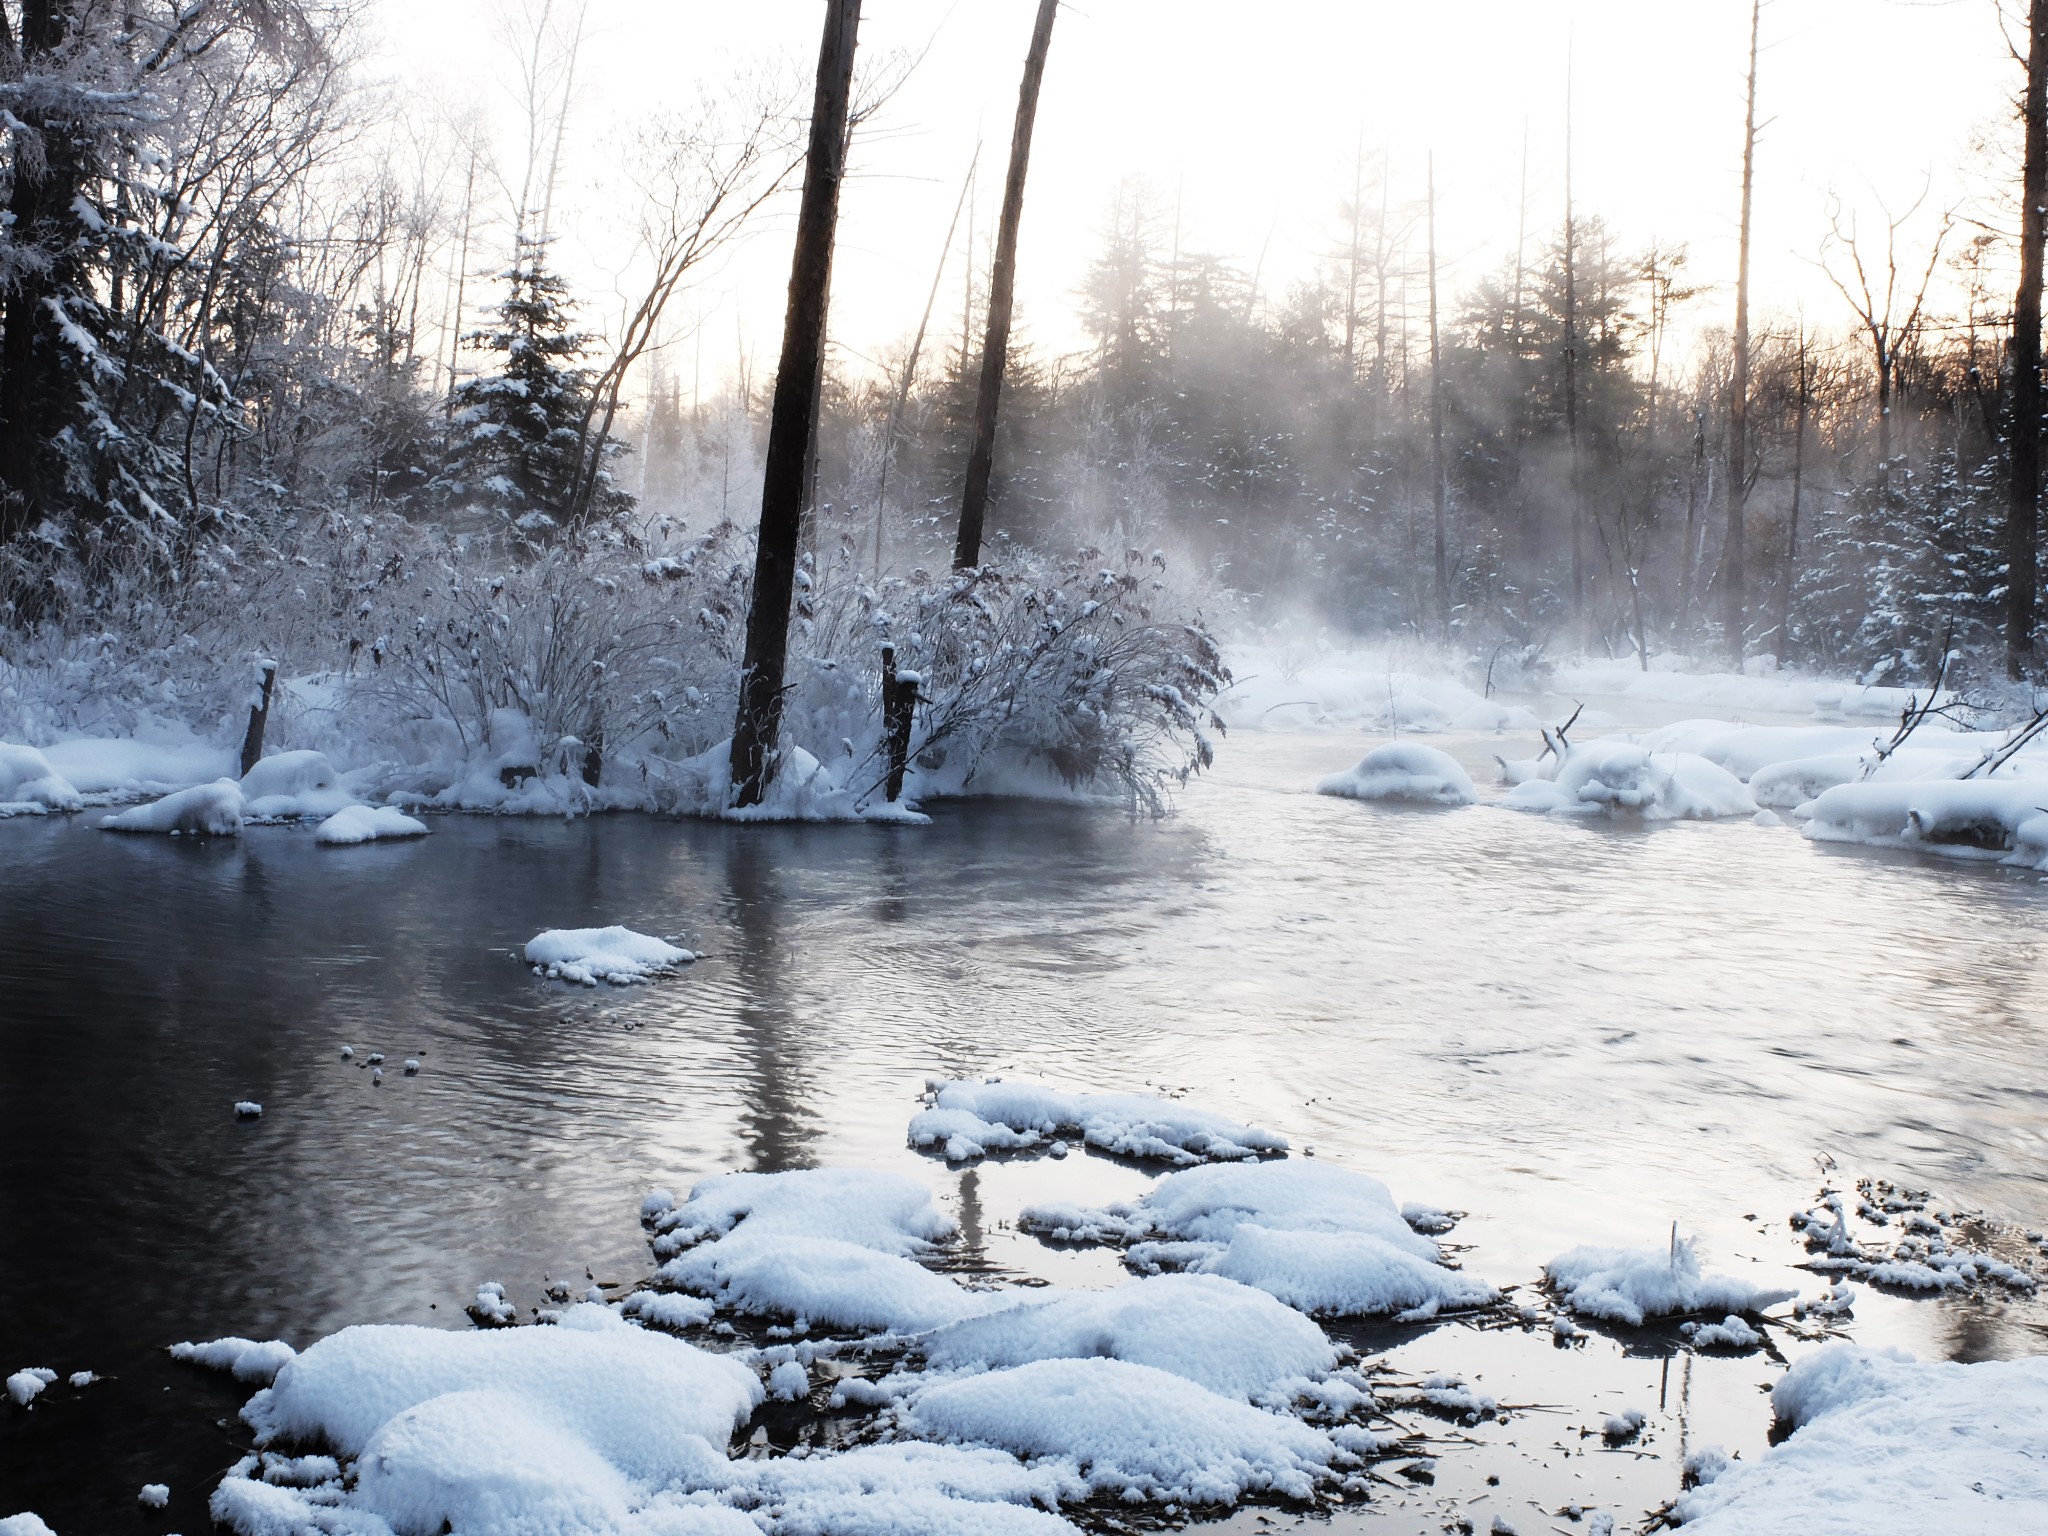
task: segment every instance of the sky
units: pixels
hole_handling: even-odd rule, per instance
[[[1726,0],[1070,0],[1055,24],[1034,141],[1019,253],[1018,300],[1025,333],[1043,349],[1078,348],[1077,290],[1124,180],[1143,177],[1166,210],[1179,206],[1183,248],[1232,256],[1274,298],[1330,257],[1361,151],[1369,168],[1384,154],[1395,203],[1418,199],[1433,155],[1441,257],[1451,289],[1511,259],[1525,185],[1531,246],[1562,221],[1569,68],[1573,191],[1580,214],[1603,216],[1620,245],[1685,244],[1701,294],[1689,323],[1725,325],[1734,282],[1749,3]],[[1981,142],[2004,131],[2018,79],[1993,0],[1769,0],[1762,12],[1753,286],[1761,314],[1836,327],[1852,317],[1818,261],[1832,197],[1865,234],[1927,194],[1900,247],[1922,259],[1943,208],[1987,218],[2005,164]],[[839,366],[858,369],[915,328],[968,161],[981,142],[975,241],[986,261],[1035,0],[866,0],[859,44],[865,59],[915,58],[910,74],[858,139],[843,200],[831,319]],[[622,145],[652,113],[680,110],[734,74],[778,65],[809,78],[824,10],[820,0],[590,0],[557,197],[558,262],[590,304],[585,320],[600,331],[635,275],[620,176]],[[371,70],[394,84],[398,112],[421,123],[480,112],[512,182],[525,152],[501,18],[539,0],[374,0]],[[746,351],[759,378],[773,369],[788,269],[793,197],[676,302],[667,365],[708,389]],[[957,241],[934,325],[958,327],[962,272]]]

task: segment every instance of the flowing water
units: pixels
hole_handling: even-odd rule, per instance
[[[1530,1284],[1547,1257],[1583,1241],[1658,1246],[1677,1220],[1717,1268],[1797,1262],[1783,1217],[1813,1196],[1823,1156],[2034,1227],[2048,1224],[2048,883],[2034,874],[1826,847],[1746,822],[1645,827],[1360,805],[1307,792],[1370,743],[1340,732],[1241,736],[1164,824],[1071,804],[942,805],[931,829],[442,818],[423,842],[332,850],[287,827],[215,842],[108,836],[88,816],[0,823],[0,1375],[29,1364],[112,1378],[0,1411],[0,1514],[35,1508],[63,1535],[205,1529],[204,1495],[247,1440],[233,1416],[247,1389],[167,1362],[164,1344],[231,1333],[306,1342],[357,1321],[462,1322],[462,1306],[487,1278],[536,1307],[548,1282],[631,1281],[650,1266],[635,1214],[642,1192],[724,1169],[851,1163],[905,1168],[931,1180],[991,1265],[1086,1285],[1117,1278],[1112,1254],[1051,1252],[1007,1227],[1025,1199],[1131,1194],[1147,1173],[1097,1156],[948,1168],[902,1145],[926,1076],[1001,1073],[1107,1088],[1155,1087],[1282,1132],[1417,1199],[1463,1210],[1464,1263],[1495,1282]],[[1555,1504],[1578,1488],[1651,1506],[1677,1487],[1674,1447],[1688,1437],[1761,1448],[1770,1360],[1712,1360],[1603,1339],[1569,1352],[1536,1335],[1451,1326],[1355,1335],[1405,1368],[1461,1370],[1529,1412],[1443,1453],[1437,1486],[1391,1487],[1366,1523],[1391,1532]],[[617,921],[706,953],[686,974],[644,988],[588,991],[536,979],[514,956],[539,929]],[[1858,1335],[1961,1358],[2041,1350],[2035,1309],[1995,1300],[1916,1303],[1871,1297]],[[1663,1407],[1641,1455],[1568,1456],[1589,1413]],[[136,1487],[171,1482],[170,1509],[137,1515]],[[1247,1531],[1294,1517],[1272,1510],[1233,1517]],[[1448,743],[1476,766],[1496,743]],[[372,1049],[389,1057],[381,1087],[363,1067]]]

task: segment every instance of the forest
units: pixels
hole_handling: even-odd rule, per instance
[[[1434,186],[1396,198],[1387,156],[1360,144],[1351,185],[1329,189],[1327,255],[1314,277],[1262,285],[1259,264],[1185,244],[1176,199],[1134,176],[1107,209],[1078,303],[1084,346],[1040,345],[1025,313],[998,366],[986,556],[947,570],[973,445],[998,255],[964,184],[924,311],[879,351],[821,343],[792,583],[799,742],[818,757],[844,737],[883,763],[878,637],[921,682],[920,743],[968,742],[959,767],[1010,745],[1069,780],[1107,778],[1134,795],[1207,759],[1200,700],[1223,682],[1213,634],[1302,624],[1340,640],[1404,636],[1492,686],[1577,654],[1749,661],[1897,682],[1999,683],[2033,677],[2038,429],[2038,231],[2018,231],[2016,183],[1986,207],[1843,211],[1814,255],[1841,303],[1791,324],[1747,280],[1734,295],[1695,276],[1684,247],[1621,242],[1592,207],[1523,205],[1512,259],[1478,280],[1439,283]],[[0,348],[0,664],[18,726],[126,723],[170,686],[193,718],[232,714],[251,655],[334,685],[298,727],[309,744],[427,735],[465,755],[513,708],[594,786],[609,744],[676,761],[711,749],[734,706],[777,381],[757,362],[709,384],[675,341],[681,293],[799,191],[810,123],[800,72],[767,72],[648,124],[635,149],[640,284],[619,307],[573,291],[554,263],[554,204],[582,15],[544,0],[511,11],[498,43],[523,94],[527,139],[517,164],[458,127],[385,124],[353,4],[282,0],[106,5],[30,0],[6,13],[4,335]],[[853,155],[916,60],[882,57],[855,72],[841,153]],[[2039,87],[2019,60],[2000,159],[2039,179]],[[1113,645],[1106,668],[1031,641],[1048,603]],[[1755,147],[1754,16],[1748,128],[1729,141]]]

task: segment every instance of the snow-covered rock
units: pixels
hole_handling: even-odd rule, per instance
[[[593,986],[600,980],[616,985],[626,985],[671,972],[695,961],[695,953],[619,925],[597,928],[544,931],[525,945],[525,959],[536,971],[551,978]]]
[[[314,834],[316,842],[329,845],[352,845],[378,840],[412,838],[426,835],[429,829],[424,823],[391,806],[375,807],[353,804],[330,816],[319,825]]]
[[[1191,1168],[1162,1179],[1137,1200],[1097,1210],[1053,1205],[1027,1207],[1018,1224],[1055,1240],[1128,1242],[1127,1263],[1143,1272],[1172,1268],[1220,1276],[1262,1290],[1303,1311],[1340,1315],[1400,1314],[1420,1318],[1443,1310],[1488,1305],[1498,1297],[1495,1287],[1444,1265],[1437,1243],[1410,1228],[1383,1183],[1327,1162],[1275,1162]]]
[[[1250,1400],[1282,1388],[1289,1381],[1325,1373],[1336,1364],[1336,1353],[1320,1327],[1263,1291],[1209,1275],[1159,1275],[1102,1291],[1039,1292],[999,1311],[941,1328],[917,1345],[931,1367],[943,1370],[1005,1368],[1045,1359],[1103,1356],[1168,1372],[1227,1397]]]
[[[260,759],[240,781],[248,818],[259,820],[276,820],[328,817],[357,802],[343,786],[333,765],[323,752],[296,749]]]
[[[1727,816],[1753,816],[1758,808],[1746,787],[1730,772],[1695,754],[1655,752],[1631,740],[1605,738],[1570,746],[1550,779],[1532,776],[1519,783],[1499,803],[1511,809],[1553,814],[1634,814],[1648,820],[1705,819]]]
[[[1546,1280],[1564,1306],[1579,1314],[1636,1327],[1648,1318],[1703,1313],[1759,1313],[1766,1307],[1797,1297],[1797,1290],[1767,1286],[1724,1275],[1703,1275],[1693,1239],[1683,1239],[1665,1249],[1631,1250],[1592,1246],[1578,1247],[1544,1265]]]
[[[39,814],[52,810],[72,811],[82,808],[82,795],[48,760],[42,752],[30,747],[0,742],[0,814],[23,812]]]
[[[232,836],[240,834],[245,811],[245,801],[239,785],[229,778],[172,793],[161,799],[102,818],[99,824],[105,830],[213,836]]]
[[[55,1532],[34,1512],[22,1512],[0,1518],[0,1536],[56,1536]]]
[[[1884,1532],[2018,1532],[2048,1529],[2048,1357],[1972,1363],[1930,1362],[1835,1342],[1797,1362],[1771,1394],[1776,1416],[1793,1433],[1754,1462],[1730,1461],[1708,1480],[1680,1495],[1674,1511],[1698,1536],[1829,1536]]]
[[[1208,1391],[1179,1376],[1117,1359],[1051,1359],[935,1384],[916,1395],[909,1410],[910,1422],[925,1435],[996,1447],[1029,1458],[1052,1457],[1073,1462],[1096,1493],[1142,1495],[1197,1504],[1224,1504],[1261,1490],[1305,1500],[1338,1452],[1328,1433]]]
[[[235,1336],[204,1342],[185,1342],[171,1345],[172,1358],[233,1374],[238,1380],[268,1384],[286,1364],[297,1356],[291,1345],[280,1340],[257,1341]]]
[[[1147,1095],[1068,1092],[1035,1082],[954,1080],[934,1085],[933,1107],[912,1118],[908,1133],[912,1146],[940,1149],[954,1161],[983,1155],[988,1150],[1035,1146],[1062,1133],[1078,1135],[1090,1144],[1119,1155],[1185,1164],[1221,1159],[1234,1161],[1286,1151],[1288,1143],[1282,1136],[1164,1098]]]
[[[1394,742],[1372,750],[1354,768],[1322,779],[1317,786],[1317,793],[1366,800],[1393,800],[1464,806],[1477,800],[1477,791],[1468,774],[1454,758],[1439,749],[1413,742]]]
[[[1956,857],[1994,860],[2011,865],[2048,870],[2048,777],[2030,775],[1902,783],[1872,782],[1848,783],[1830,788],[1799,809],[1806,835],[1814,840],[1921,849]]]

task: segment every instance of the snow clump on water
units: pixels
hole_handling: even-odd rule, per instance
[[[1284,1153],[1289,1145],[1285,1137],[1165,1098],[1147,1095],[1074,1093],[1031,1082],[952,1080],[927,1083],[928,1108],[911,1119],[908,1138],[915,1148],[941,1150],[950,1162],[983,1156],[987,1151],[1035,1147],[1063,1132],[1078,1134],[1091,1145],[1119,1155],[1185,1165],[1214,1160],[1243,1160]]]
[[[1056,1241],[1103,1241],[1127,1243],[1126,1264],[1144,1273],[1176,1268],[1227,1278],[1266,1292],[1292,1308],[1323,1315],[1395,1315],[1414,1322],[1447,1310],[1491,1305],[1499,1296],[1494,1286],[1446,1266],[1436,1242],[1410,1228],[1384,1183],[1321,1161],[1193,1168],[1164,1178],[1138,1200],[1099,1209],[1047,1204],[1026,1208],[1018,1225]]]
[[[1646,820],[1709,819],[1730,816],[1754,816],[1758,808],[1746,787],[1729,771],[1695,754],[1654,752],[1626,739],[1602,739],[1569,746],[1561,761],[1545,765],[1552,777],[1528,777],[1516,785],[1501,803],[1508,808],[1541,813],[1581,815],[1634,814]]]
[[[412,838],[426,835],[429,829],[424,823],[391,806],[375,807],[357,805],[345,808],[324,820],[315,831],[315,842],[327,845],[350,845],[379,840]]]
[[[1633,1250],[1588,1246],[1575,1248],[1544,1265],[1546,1280],[1562,1305],[1577,1314],[1635,1327],[1652,1318],[1707,1312],[1751,1314],[1798,1296],[1798,1291],[1763,1286],[1724,1275],[1703,1275],[1692,1238],[1673,1242],[1668,1250]]]
[[[311,750],[293,750],[262,758],[239,780],[249,819],[266,821],[329,817],[358,802],[343,786],[334,766],[324,753]]]
[[[0,742],[0,816],[19,814],[41,815],[53,810],[70,811],[81,809],[83,801],[79,791],[54,768],[42,752],[30,747]]]
[[[1687,1531],[1706,1536],[1800,1536],[1819,1531],[1921,1531],[1942,1528],[2015,1532],[2048,1528],[2048,1358],[1977,1363],[1917,1362],[1902,1354],[1836,1342],[1795,1363],[1772,1391],[1778,1423],[1794,1432],[1755,1462],[1734,1461],[1679,1497],[1673,1509]]]
[[[1316,787],[1319,794],[1366,800],[1396,800],[1448,805],[1467,805],[1477,802],[1477,791],[1469,775],[1455,759],[1439,749],[1417,743],[1395,742],[1372,750],[1352,769],[1322,779]]]
[[[174,835],[237,836],[241,830],[246,807],[243,792],[235,780],[224,779],[172,793],[158,800],[101,819],[101,829],[124,832],[164,833]]]
[[[47,1368],[29,1366],[7,1376],[4,1385],[7,1395],[20,1407],[27,1407],[40,1393],[57,1380],[57,1373]]]
[[[294,1347],[280,1340],[257,1341],[235,1336],[205,1342],[185,1342],[171,1345],[171,1358],[234,1374],[237,1380],[269,1384],[284,1366],[297,1356]]]
[[[33,1512],[23,1512],[0,1518],[0,1536],[56,1536],[52,1529]]]
[[[618,986],[645,981],[694,962],[695,953],[622,926],[609,927],[544,931],[525,945],[524,957],[537,974],[594,987],[601,980]]]

